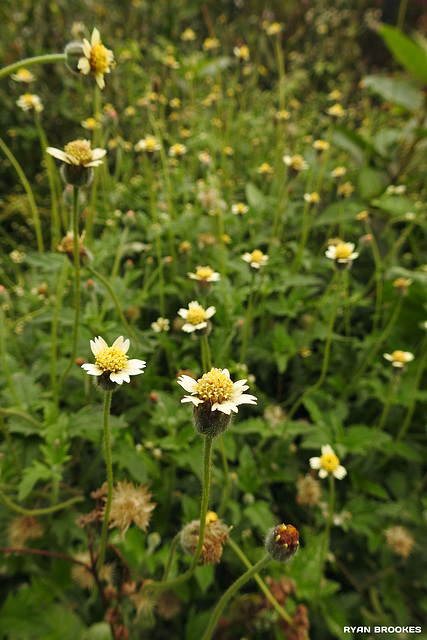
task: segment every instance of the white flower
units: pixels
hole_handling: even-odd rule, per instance
[[[102,159],[106,154],[106,150],[101,148],[91,149],[91,144],[89,140],[76,140],[69,143],[64,147],[64,151],[51,147],[47,147],[46,151],[51,155],[56,158],[67,164],[88,168],[97,166],[103,163]]]
[[[330,245],[325,253],[326,257],[335,261],[341,264],[346,264],[357,258],[360,254],[358,252],[354,252],[355,244],[348,242],[340,242],[336,245]]]
[[[28,69],[24,68],[19,68],[21,69],[18,69],[16,74],[12,74],[11,77],[14,81],[22,83],[26,83],[28,84],[34,81],[35,77]]]
[[[123,336],[118,337],[110,348],[103,338],[99,336],[90,342],[92,352],[96,359],[95,365],[87,363],[82,365],[89,375],[98,376],[107,375],[111,381],[120,385],[124,382],[130,382],[130,376],[143,373],[142,369],[147,365],[144,361],[137,359],[128,360],[126,354],[130,345],[129,339],[124,340]]]
[[[210,318],[215,314],[216,310],[214,306],[209,307],[205,310],[197,301],[191,301],[189,305],[188,309],[181,308],[178,313],[186,322],[182,328],[183,331],[189,333],[206,328],[208,326],[207,321]]]
[[[187,375],[183,375],[178,378],[178,383],[188,392],[192,394],[191,396],[183,396],[181,403],[192,402],[196,407],[200,404],[207,403],[211,405],[211,411],[219,411],[230,416],[231,411],[238,413],[238,406],[242,404],[256,404],[257,400],[255,396],[243,393],[249,388],[245,379],[233,383],[230,379],[229,371],[225,369],[212,368],[210,372],[206,373],[197,381]]]
[[[410,352],[405,352],[400,350],[396,350],[390,354],[384,353],[383,356],[385,359],[391,362],[393,367],[398,368],[403,368],[406,364],[414,359],[414,355]]]
[[[40,113],[44,108],[40,98],[36,94],[24,93],[16,102],[17,106],[21,108],[24,111],[29,111],[33,109],[36,113]]]
[[[269,257],[260,250],[256,249],[250,253],[245,253],[242,257],[243,260],[249,264],[251,268],[255,269],[259,269],[267,264]]]
[[[105,87],[104,73],[110,73],[111,69],[114,65],[114,55],[112,51],[107,49],[101,42],[99,30],[94,27],[91,38],[91,43],[86,39],[83,40],[83,51],[84,57],[80,58],[78,62],[78,68],[84,75],[88,75],[91,71],[95,74],[95,79],[101,90]]]
[[[249,211],[249,206],[244,204],[244,203],[239,202],[241,203],[237,203],[233,204],[231,208],[234,215],[243,215]]]
[[[188,272],[187,274],[189,278],[195,280],[200,281],[204,283],[211,282],[215,282],[219,281],[221,277],[219,273],[214,271],[208,266],[204,267],[198,266],[195,273]]]
[[[151,323],[151,328],[157,333],[164,332],[168,332],[170,328],[170,324],[169,320],[165,318],[159,317],[156,322]]]
[[[340,480],[344,478],[347,473],[346,469],[341,465],[339,459],[334,452],[330,445],[323,445],[321,448],[321,457],[312,457],[309,461],[310,467],[313,469],[320,470],[318,474],[320,478],[324,478],[331,474],[336,478]]]
[[[286,155],[283,156],[283,160],[286,165],[295,171],[301,171],[308,170],[309,166],[304,159],[300,154],[296,154],[292,156]]]
[[[144,151],[148,153],[153,153],[161,149],[161,145],[155,137],[150,135],[145,138],[138,141],[135,145],[135,151],[139,152]]]

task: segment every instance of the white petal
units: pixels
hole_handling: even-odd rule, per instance
[[[213,306],[212,306],[207,309],[206,309],[205,313],[205,317],[208,319],[214,315],[216,311],[216,308]]]
[[[135,370],[140,368],[141,369],[146,367],[146,362],[139,359],[130,359],[132,360],[128,360],[127,364],[126,369],[130,369]]]
[[[129,339],[124,340],[123,336],[119,336],[115,341],[112,346],[117,348],[123,351],[124,354],[126,354],[129,348],[130,344],[130,343]]]
[[[393,361],[393,358],[391,354],[384,353],[383,356],[385,359],[391,362]]]
[[[233,383],[233,393],[237,391],[241,392],[249,388],[249,386],[245,384],[247,381],[246,379],[242,379]]]
[[[335,470],[333,473],[334,477],[340,480],[344,478],[347,474],[347,472],[345,468],[341,465],[339,465]]]
[[[102,158],[106,155],[107,152],[106,149],[98,148],[96,148],[92,150],[92,160],[98,160]]]
[[[185,396],[181,399],[181,403],[184,403],[191,402],[196,406],[204,402],[200,399],[198,397],[190,396]]]
[[[77,67],[84,75],[88,75],[90,73],[91,69],[89,60],[85,57],[81,57],[78,62]],[[89,55],[90,57],[90,52]]]
[[[119,372],[114,372],[110,373],[110,380],[120,385],[121,385],[126,378],[127,377],[128,378],[127,382],[129,382],[129,377],[124,374],[123,370]]]
[[[221,370],[223,371],[222,372],[226,377],[230,378],[230,374],[228,369],[226,368]]]
[[[313,469],[319,469],[321,466],[321,461],[320,457],[313,457],[309,459],[309,461],[310,467]]]
[[[55,158],[68,163],[68,156],[65,152],[55,148],[51,147],[47,147],[45,151]]]
[[[256,404],[258,399],[254,396],[249,394],[243,394],[236,398],[232,397],[231,398],[234,402],[236,405],[245,404]]]
[[[99,337],[95,337],[94,341],[90,340],[91,349],[94,356],[96,356],[100,353],[102,349],[107,348],[108,348],[108,346],[104,339],[100,336]]]
[[[332,454],[335,455],[335,454],[332,448],[328,443],[327,445],[323,445],[321,448],[322,455],[328,454]]]
[[[95,72],[95,79],[100,89],[103,89],[105,86],[104,75],[101,73],[97,72],[96,74]]]
[[[101,39],[100,38],[100,34],[99,30],[95,27],[93,30],[91,37],[91,45],[93,46],[100,43]]]
[[[237,409],[236,405],[230,402],[225,402],[223,403],[214,403],[212,406],[211,410],[213,411],[217,410],[227,415],[230,415],[232,410],[233,411],[237,413],[238,409]]]
[[[202,308],[200,304],[196,301],[191,301],[189,304],[189,308],[195,308],[199,309]]]
[[[185,332],[190,333],[195,331],[197,327],[194,325],[190,323],[187,323],[183,325],[182,330]],[[206,326],[206,323],[204,323],[204,326]]]
[[[323,468],[320,468],[319,472],[318,473],[319,478],[324,479],[322,478],[326,478],[328,476],[328,472]]]
[[[410,352],[404,352],[406,362],[410,362],[411,361],[414,359],[414,355]]]
[[[187,319],[188,311],[187,309],[182,308],[178,311],[178,315],[184,319]]]
[[[186,391],[190,392],[191,393],[195,393],[197,388],[197,381],[192,378],[189,376],[185,375],[181,375],[178,379],[177,381],[180,386]]]
[[[245,262],[250,263],[251,261],[251,254],[249,253],[245,253],[242,257],[242,258]]]
[[[87,57],[85,58],[90,58],[91,54],[91,45],[88,41],[87,39],[83,39],[83,47],[82,47],[84,55]]]
[[[195,330],[199,330],[207,327],[207,322],[203,321],[195,325],[193,325]]]
[[[86,363],[81,366],[84,370],[86,370],[89,375],[92,375],[99,376],[103,374],[103,371],[97,365],[89,363]]]

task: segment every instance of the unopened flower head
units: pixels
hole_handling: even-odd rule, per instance
[[[279,35],[282,31],[284,26],[282,23],[274,22],[270,24],[269,23],[266,27],[266,31],[267,35]]]
[[[194,31],[190,28],[187,28],[181,33],[180,37],[183,42],[190,42],[195,40],[196,39],[196,35]]]
[[[114,390],[117,384],[121,385],[124,382],[130,382],[130,376],[143,373],[142,369],[147,365],[144,361],[137,359],[131,359],[130,361],[126,355],[130,345],[129,339],[124,340],[123,336],[118,337],[110,348],[103,338],[99,336],[90,342],[92,352],[96,359],[95,364],[83,363],[82,368],[86,370],[89,375],[96,376],[99,387],[104,390]]]
[[[296,484],[297,488],[297,499],[298,504],[305,505],[312,507],[319,504],[321,499],[322,493],[321,483],[309,474],[298,477]]]
[[[399,369],[403,369],[406,365],[406,364],[410,362],[414,359],[414,355],[410,352],[405,352],[401,350],[394,350],[391,354],[385,353],[383,355],[384,358],[390,362],[391,362],[392,366]]]
[[[272,166],[268,163],[264,161],[255,171],[265,177],[272,174],[274,170]]]
[[[331,474],[336,478],[340,480],[344,478],[347,473],[346,469],[341,465],[338,457],[334,452],[330,445],[323,445],[321,448],[321,457],[313,457],[309,459],[310,468],[318,470],[318,474],[320,478],[324,478]]]
[[[399,277],[400,278],[396,278],[393,282],[393,286],[394,286],[397,293],[402,296],[406,296],[408,293],[408,289],[411,284],[412,284],[412,280],[407,278]]]
[[[138,152],[145,152],[151,154],[161,149],[161,146],[158,140],[153,136],[149,135],[144,138],[139,140],[135,145],[134,149]]]
[[[73,231],[68,231],[66,235],[62,238],[61,242],[57,247],[58,251],[66,254],[67,258],[70,260],[71,264],[74,264],[74,235]],[[84,245],[85,231],[81,235],[78,239],[78,249],[80,264],[84,265],[93,260],[93,256],[91,252]]]
[[[267,533],[265,540],[265,545],[266,549],[273,559],[280,562],[285,562],[295,555],[299,547],[299,531],[292,525],[281,524],[271,528]]]
[[[355,188],[350,181],[346,181],[345,183],[338,185],[337,190],[337,195],[343,198],[348,198],[354,192]]]
[[[85,76],[92,72],[99,87],[103,89],[105,85],[104,74],[109,73],[114,65],[114,55],[112,51],[107,49],[102,43],[98,29],[94,28],[91,37],[91,43],[86,39],[83,40],[83,55],[78,62],[78,68]]]
[[[82,588],[92,591],[96,586],[93,568],[93,561],[89,551],[83,551],[74,555],[74,559],[79,562],[72,565],[71,572],[71,578]],[[99,573],[99,576],[103,582],[110,584],[113,582],[114,566],[110,563],[108,563],[103,565]]]
[[[151,328],[157,333],[166,332],[168,332],[170,328],[170,323],[169,319],[168,319],[160,317],[156,321],[151,324]]]
[[[346,242],[339,241],[336,245],[329,245],[327,250],[325,253],[326,257],[334,261],[335,265],[338,269],[342,269],[349,268],[354,260],[359,256],[359,252],[354,252],[355,245],[354,243]]]
[[[218,517],[216,513],[208,511],[206,518],[206,524],[204,541],[201,555],[199,561],[199,565],[218,563],[221,558],[224,544],[228,538],[228,534],[230,530]],[[180,539],[181,545],[184,551],[190,555],[194,555],[199,541],[200,525],[200,520],[198,519],[190,522],[182,529]]]
[[[89,184],[93,174],[91,168],[101,165],[107,150],[99,148],[91,149],[91,141],[79,139],[70,142],[64,147],[64,151],[51,147],[47,147],[46,151],[55,158],[63,161],[63,177],[68,184],[72,184],[76,186],[83,186]]]
[[[219,273],[214,271],[210,266],[198,266],[195,273],[188,273],[189,278],[197,281],[201,283],[201,285],[205,285],[208,283],[215,282],[219,281],[221,277]]]
[[[205,332],[209,330],[209,325],[208,320],[214,315],[216,311],[215,307],[211,306],[205,310],[197,301],[191,301],[189,305],[188,309],[181,308],[177,313],[186,321],[182,328],[183,331],[189,333],[196,331],[201,332],[201,331]]]
[[[415,545],[415,541],[410,531],[402,526],[397,525],[387,528],[384,532],[387,545],[395,554],[400,556],[405,559],[412,553],[413,548]]]
[[[257,249],[249,253],[245,253],[242,257],[243,260],[248,263],[253,270],[258,271],[262,267],[266,265],[269,259],[269,255],[264,254],[261,250]]]
[[[40,98],[36,94],[24,93],[16,102],[17,106],[21,108],[23,111],[27,112],[33,110],[37,113],[41,113],[44,108]]]
[[[232,213],[236,215],[243,215],[249,211],[249,206],[243,203],[239,202],[232,205]]]
[[[299,153],[292,156],[286,155],[283,156],[283,160],[286,165],[292,170],[296,172],[307,170],[309,166],[305,161],[303,157]]]
[[[240,404],[256,404],[256,397],[252,395],[243,393],[249,388],[245,379],[233,383],[230,378],[230,372],[226,369],[212,368],[209,372],[204,374],[200,379],[196,380],[187,375],[181,375],[178,379],[178,383],[188,392],[192,394],[181,399],[182,403],[190,402],[194,404],[194,416],[196,430],[203,435],[215,436],[226,430],[230,422],[231,412],[237,413]]]
[[[40,521],[34,516],[16,516],[10,520],[7,526],[7,531],[9,544],[11,547],[20,548],[24,547],[29,540],[33,540],[41,537],[44,533],[44,529]]]
[[[21,83],[29,84],[35,80],[35,76],[27,69],[25,68],[21,68],[17,70],[16,74],[11,74],[11,78],[15,81]]]
[[[141,529],[146,532],[151,516],[151,513],[157,504],[150,502],[151,493],[146,485],[134,486],[133,482],[122,481],[124,482],[118,482],[116,487],[113,490],[110,513],[109,514],[109,528],[119,528],[122,538],[131,524],[134,523]],[[108,498],[104,496],[104,502]]]
[[[215,37],[209,37],[204,40],[203,45],[203,50],[206,51],[212,51],[220,47],[220,41]]]

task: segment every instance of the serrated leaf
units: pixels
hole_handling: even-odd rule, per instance
[[[42,463],[36,460],[34,460],[31,466],[23,470],[23,477],[19,485],[18,500],[21,501],[25,499],[31,492],[33,488],[40,479],[46,481],[52,477],[52,470]]]

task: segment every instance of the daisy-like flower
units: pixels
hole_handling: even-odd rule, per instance
[[[320,197],[318,193],[317,192],[314,192],[310,193],[305,193],[304,196],[304,200],[310,204],[318,204],[320,201]]]
[[[36,113],[40,113],[44,108],[40,98],[36,94],[24,93],[16,102],[17,106],[21,108],[23,111],[27,112],[33,109]]]
[[[401,350],[394,350],[391,354],[385,353],[383,355],[384,358],[390,362],[391,362],[392,366],[396,368],[403,369],[407,363],[411,362],[414,358],[414,355],[410,352],[405,352]]]
[[[99,336],[90,342],[92,352],[96,359],[95,364],[86,363],[81,366],[89,375],[98,376],[101,388],[104,388],[103,382],[108,390],[114,389],[116,384],[120,385],[124,382],[130,382],[130,376],[143,373],[142,369],[147,365],[144,361],[137,359],[133,359],[129,360],[126,354],[130,345],[129,339],[124,340],[123,336],[118,337],[110,348],[103,338]]]
[[[278,35],[282,32],[283,28],[283,24],[277,22],[273,22],[266,27],[266,31],[267,35]]]
[[[178,312],[178,315],[182,317],[186,321],[182,328],[183,331],[189,333],[206,329],[208,328],[208,320],[215,314],[216,310],[214,306],[210,306],[206,310],[196,301],[191,301],[189,305],[188,309],[181,308]]]
[[[101,123],[94,118],[90,117],[80,122],[81,126],[89,131],[93,131],[101,126]]]
[[[256,397],[252,395],[243,393],[249,388],[245,379],[232,383],[228,369],[224,369],[212,368],[209,372],[204,374],[200,379],[196,380],[186,375],[182,375],[178,378],[178,382],[184,389],[193,395],[183,397],[181,401],[183,403],[191,402],[197,407],[203,404],[212,412],[218,411],[230,416],[232,412],[238,413],[238,406],[242,404],[256,404]]]
[[[331,474],[336,478],[340,480],[344,478],[347,473],[346,469],[341,465],[338,457],[334,452],[330,445],[323,445],[321,448],[321,457],[312,457],[309,461],[310,467],[313,469],[319,470],[318,475],[320,478],[324,478]]]
[[[329,245],[327,250],[325,253],[326,257],[334,261],[336,266],[343,268],[342,265],[347,266],[345,267],[351,266],[353,260],[359,256],[359,252],[354,252],[355,244],[348,242],[343,242],[339,241],[336,245]]]
[[[336,89],[334,90],[328,94],[327,98],[332,101],[335,102],[341,99],[342,98],[342,94],[340,90]]]
[[[331,173],[332,178],[338,179],[345,176],[347,174],[347,170],[346,168],[342,166],[339,166],[335,168]]]
[[[159,317],[156,322],[151,323],[151,327],[156,333],[167,332],[168,332],[170,328],[170,323],[169,319]]]
[[[261,250],[257,249],[249,253],[245,253],[242,257],[243,260],[249,264],[252,269],[258,270],[262,267],[266,265],[269,259],[269,255],[264,254]]]
[[[91,142],[88,140],[75,140],[64,146],[64,151],[51,147],[47,147],[46,151],[51,155],[56,158],[67,164],[85,168],[95,167],[103,163],[102,159],[106,154],[106,150],[101,148],[91,149]]]
[[[342,105],[338,103],[334,104],[334,105],[327,109],[327,114],[336,118],[339,119],[345,116],[346,112]]]
[[[313,144],[313,148],[320,153],[329,149],[330,145],[327,141],[319,139],[320,140],[315,140]]]
[[[265,177],[272,174],[274,170],[272,166],[268,163],[264,161],[255,171]]]
[[[219,281],[221,277],[219,273],[214,271],[210,266],[198,266],[195,273],[188,272],[189,278],[200,282],[204,284],[211,282],[215,282]]]
[[[35,77],[28,69],[24,68],[20,68],[17,72],[16,74],[12,74],[11,77],[14,81],[28,84],[34,81]]]
[[[305,161],[303,157],[299,154],[296,154],[292,156],[284,155],[283,160],[286,165],[291,169],[297,172],[307,170],[309,166]]]
[[[91,37],[91,43],[86,39],[83,40],[83,52],[84,56],[79,59],[77,67],[85,76],[93,71],[97,84],[101,90],[105,87],[104,74],[109,73],[114,65],[114,56],[113,52],[105,47],[102,43],[98,29],[94,27]]]
[[[245,62],[249,61],[250,57],[250,53],[249,48],[247,45],[240,45],[242,46],[238,46],[234,47],[233,52],[236,57],[240,60],[247,61]]]
[[[290,119],[291,115],[290,112],[285,109],[283,109],[276,112],[275,115],[276,120],[280,121],[284,121]]]
[[[186,42],[190,42],[195,40],[196,39],[196,35],[194,31],[190,28],[186,28],[181,34],[180,37],[182,41]]]
[[[119,482],[113,491],[109,516],[109,528],[119,528],[123,538],[132,522],[145,532],[151,518],[151,514],[157,503],[150,503],[151,493],[145,485],[135,486],[132,482],[123,481]],[[108,498],[104,495],[104,502]]]
[[[179,158],[184,156],[185,155],[187,151],[187,147],[184,145],[180,143],[175,143],[169,150],[169,154],[171,157],[175,157]]]
[[[217,37],[210,38],[212,37],[207,37],[203,43],[203,50],[206,51],[211,51],[216,49],[220,47],[220,42]]]
[[[348,198],[353,192],[355,188],[351,183],[351,182],[347,181],[337,187],[337,195],[344,198]]]
[[[136,143],[134,149],[138,152],[142,152],[140,151],[146,152],[150,154],[160,150],[161,146],[158,140],[153,136],[148,135],[144,138],[140,140]]]
[[[232,213],[236,215],[243,215],[249,211],[249,206],[243,203],[239,202],[232,205]]]

